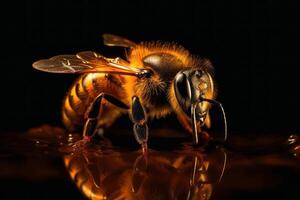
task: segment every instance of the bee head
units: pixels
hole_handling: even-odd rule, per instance
[[[175,95],[178,102],[183,111],[189,116],[190,114],[192,104],[198,104],[196,109],[199,114],[204,116],[208,109],[209,103],[201,100],[202,99],[214,99],[214,86],[212,78],[210,74],[198,68],[189,68],[178,72],[175,77],[174,82]]]
[[[191,120],[194,134],[194,140],[196,144],[198,143],[197,128],[197,122],[199,119],[201,127],[203,125],[208,112],[210,104],[217,105],[220,109],[223,115],[224,127],[224,142],[227,138],[227,122],[225,112],[222,104],[214,99],[215,92],[213,79],[209,73],[203,70],[195,68],[191,68],[180,71],[176,75],[174,81],[174,85],[175,95],[178,102],[180,106],[187,116],[191,116]]]

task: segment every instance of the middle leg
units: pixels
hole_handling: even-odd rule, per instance
[[[142,150],[144,154],[145,153],[147,152],[148,132],[147,120],[146,113],[138,97],[137,96],[133,96],[132,99],[131,116],[132,122],[133,120],[134,125],[133,129],[135,138],[138,143],[142,146]]]

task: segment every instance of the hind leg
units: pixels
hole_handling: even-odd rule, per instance
[[[129,107],[124,103],[120,100],[113,96],[105,93],[100,93],[95,99],[92,103],[87,112],[87,115],[83,130],[83,137],[93,137],[97,128],[97,126],[101,116],[101,111],[103,108],[103,100],[104,100],[117,107],[117,108],[124,109],[129,109]]]

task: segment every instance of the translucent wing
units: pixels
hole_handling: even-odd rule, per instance
[[[136,43],[133,42],[123,37],[111,34],[103,34],[103,36],[104,44],[108,46],[117,46],[129,48],[136,46]]]
[[[118,58],[113,59],[107,58],[95,52],[89,51],[85,51],[79,53],[75,55],[63,55],[55,56],[49,59],[45,59],[37,61],[33,63],[33,67],[38,70],[51,73],[92,73],[90,72],[97,73],[114,73],[128,75],[136,75],[144,69],[141,69],[129,66],[128,62]]]

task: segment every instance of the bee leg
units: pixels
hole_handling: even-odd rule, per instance
[[[113,96],[104,93],[100,93],[95,99],[90,107],[90,108],[87,113],[87,119],[84,126],[83,131],[83,137],[93,137],[95,134],[95,130],[97,129],[97,125],[99,118],[100,113],[102,104],[102,99],[104,99],[110,103],[120,108],[125,109],[129,109],[129,107],[124,103]]]
[[[132,99],[132,111],[131,109],[132,120],[134,124],[133,128],[134,134],[136,140],[142,147],[143,154],[147,152],[148,130],[146,115],[145,111],[138,97],[137,96],[133,96]]]

